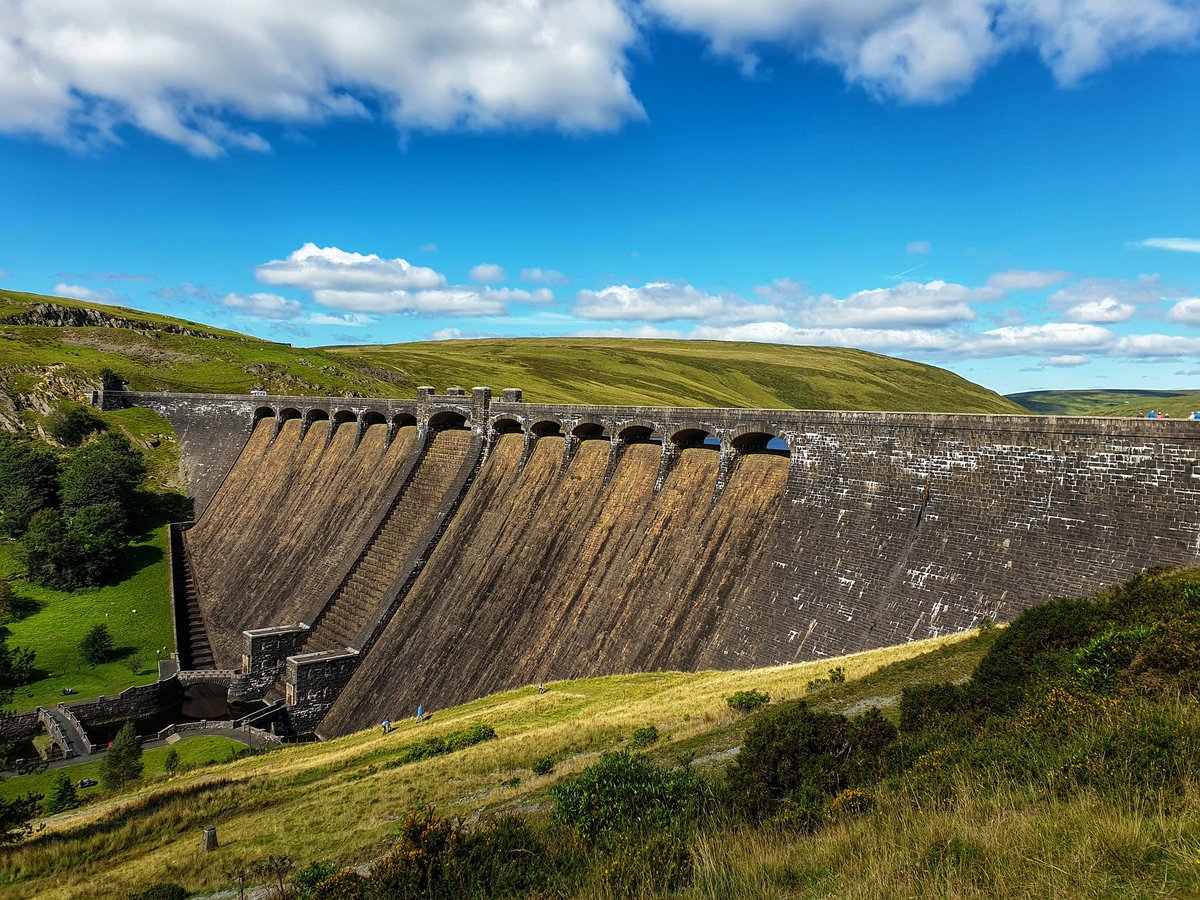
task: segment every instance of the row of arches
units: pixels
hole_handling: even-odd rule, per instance
[[[722,439],[720,435],[701,426],[684,426],[667,431],[649,422],[625,423],[616,433],[616,439],[623,443],[647,443],[662,444],[665,438],[677,449],[699,448],[721,451]],[[790,456],[790,447],[784,438],[771,432],[736,429],[734,435],[728,438],[728,447],[739,453],[765,453]],[[566,437],[568,433],[563,422],[555,418],[543,418],[525,425],[513,417],[498,417],[491,424],[493,434],[527,433],[536,437]],[[582,421],[570,428],[569,435],[580,440],[613,440],[613,432],[601,421]]]
[[[329,422],[331,428],[353,422],[358,424],[363,430],[372,425],[390,425],[393,430],[408,426],[418,426],[418,420],[415,415],[405,412],[396,413],[389,418],[377,410],[368,410],[360,414],[353,410],[336,410],[331,413],[325,409],[313,408],[303,411],[294,407],[285,407],[277,411],[270,407],[262,406],[254,411],[254,422],[267,418],[274,418],[280,425],[287,420],[301,420],[307,428],[316,422]],[[459,429],[468,427],[467,417],[456,410],[440,410],[426,418],[426,426],[431,430]]]

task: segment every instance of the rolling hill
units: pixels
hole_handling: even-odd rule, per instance
[[[1020,406],[943,369],[856,350],[739,343],[566,338],[436,342],[367,347],[296,348],[170,317],[40,295],[0,291],[0,425],[31,427],[57,398],[84,399],[107,367],[138,390],[233,393],[259,388],[282,394],[410,397],[416,385],[522,387],[529,401],[656,405],[855,409],[995,413],[1020,413]]]
[[[1098,389],[1094,390],[1045,390],[1008,394],[1006,398],[1037,414],[1115,417],[1143,417],[1152,409],[1168,413],[1173,418],[1186,418],[1194,410],[1200,409],[1200,391]]]

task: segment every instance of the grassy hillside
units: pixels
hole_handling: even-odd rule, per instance
[[[198,392],[244,392],[256,387],[279,393],[409,397],[416,385],[522,387],[529,401],[653,405],[912,410],[958,412],[1020,413],[1019,406],[946,370],[855,350],[741,343],[564,338],[417,343],[374,347],[295,348],[164,316],[58,298],[0,291],[0,393],[13,399],[18,412],[31,424],[38,397],[73,392],[78,399],[106,367],[126,379],[134,389]],[[95,321],[80,325],[25,324],[42,304],[88,316]]]
[[[526,400],[539,402],[693,406],[1014,413],[1023,411],[998,395],[945,370],[858,350],[709,341],[642,340],[595,338],[528,338],[416,343],[385,346],[326,348],[335,354],[418,383],[524,388]]]
[[[1172,418],[1186,418],[1193,410],[1200,410],[1200,391],[1113,390],[1056,390],[1034,391],[1005,395],[1008,399],[1033,412],[1048,415],[1074,415],[1116,417],[1144,417],[1150,409],[1169,413]]]

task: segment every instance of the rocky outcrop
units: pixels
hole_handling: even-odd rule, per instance
[[[227,334],[220,335],[167,322],[140,321],[113,314],[99,309],[44,303],[22,312],[13,314],[0,320],[0,325],[36,326],[45,327],[99,327],[131,330],[144,334],[159,332],[202,338],[220,338],[226,340],[248,341],[245,337]]]

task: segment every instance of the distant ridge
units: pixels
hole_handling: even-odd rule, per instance
[[[1110,417],[1133,417],[1144,416],[1152,409],[1166,413],[1175,418],[1185,418],[1194,410],[1200,409],[1200,390],[1093,389],[1085,390],[1043,390],[1008,394],[1007,398],[1032,412],[1047,415],[1080,415]]]

